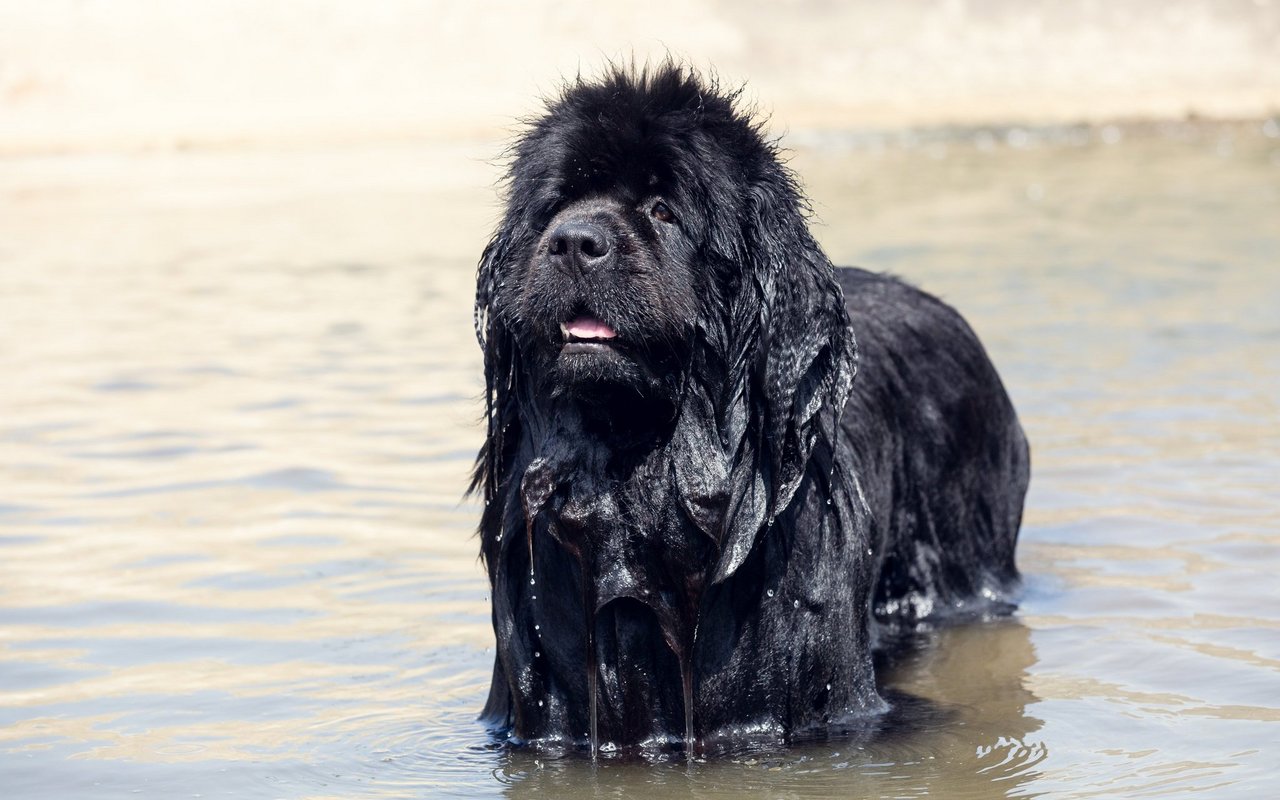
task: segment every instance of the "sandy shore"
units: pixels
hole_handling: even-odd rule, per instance
[[[537,107],[537,96],[552,91],[564,75],[593,71],[611,57],[657,58],[668,52],[715,70],[729,83],[749,82],[748,95],[788,130],[892,128],[957,124],[1025,124],[1187,116],[1258,118],[1280,112],[1280,0],[1118,0],[1108,3],[1057,3],[1046,0],[908,0],[899,3],[733,2],[726,0],[657,0],[644,4],[474,2],[465,4],[392,0],[369,6],[326,0],[281,4],[228,0],[214,4],[0,0],[0,154],[109,149],[138,149],[493,136]]]

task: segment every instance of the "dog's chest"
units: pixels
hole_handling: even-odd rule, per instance
[[[630,481],[611,480],[599,475],[580,475],[562,482],[555,498],[547,504],[542,515],[548,532],[576,556],[585,578],[593,584],[598,606],[623,596],[651,604],[663,595],[680,606],[691,582],[700,582],[710,556],[705,538],[681,513],[670,481],[635,474]]]

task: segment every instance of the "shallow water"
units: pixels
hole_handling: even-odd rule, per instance
[[[475,504],[459,499],[478,439],[479,371],[469,308],[474,262],[496,213],[492,142],[321,152],[202,152],[128,156],[88,155],[0,161],[0,784],[3,798],[500,796],[891,797],[1263,797],[1273,789],[1280,730],[1280,308],[1280,127],[1276,123],[1046,131],[973,131],[926,137],[796,136],[794,163],[814,196],[818,236],[838,261],[894,271],[945,297],[969,316],[1000,368],[1033,443],[1034,478],[1019,555],[1027,590],[1016,618],[925,633],[890,674],[891,686],[929,700],[883,737],[691,762],[558,759],[492,748],[474,717],[484,698],[492,656],[485,582],[475,556]]]

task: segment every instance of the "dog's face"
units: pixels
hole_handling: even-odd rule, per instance
[[[713,123],[732,118],[724,98],[700,97],[687,86],[674,81],[663,104],[650,104],[654,95],[619,94],[604,87],[575,93],[572,108],[559,108],[537,122],[516,146],[509,180],[508,213],[494,246],[502,249],[491,307],[511,334],[534,378],[548,394],[590,399],[620,388],[632,396],[673,401],[687,371],[700,330],[723,327],[724,298],[733,291],[739,276],[729,255],[742,253],[749,165],[772,162],[763,158],[759,138],[727,135]],[[724,114],[713,113],[712,104],[725,105]]]
[[[606,384],[629,386],[645,393],[663,388],[666,377],[685,359],[698,313],[696,299],[699,279],[691,259],[691,242],[665,193],[660,192],[653,186],[616,185],[580,198],[563,191],[566,200],[543,228],[525,262],[517,304],[533,359],[556,389],[588,394]]]

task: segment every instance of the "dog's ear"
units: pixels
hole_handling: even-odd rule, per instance
[[[517,400],[519,378],[514,339],[495,308],[505,266],[515,246],[514,225],[507,219],[497,230],[483,252],[478,268],[474,316],[475,332],[483,353],[485,392],[486,438],[477,456],[469,492],[479,493],[496,514],[500,502],[493,502],[505,477],[501,473],[509,443],[517,441],[520,434],[520,418]],[[485,530],[489,512],[487,508],[481,524]]]
[[[749,196],[742,282],[731,310],[726,403],[723,407],[721,430],[730,448],[738,448],[728,467],[729,500],[721,534],[721,554],[713,579],[718,582],[734,572],[748,556],[760,531],[788,507],[803,479],[813,450],[820,437],[832,448],[857,367],[857,348],[833,266],[809,233],[798,189],[786,169],[774,162],[775,169],[755,182]]]

